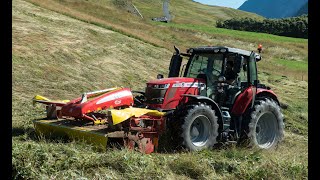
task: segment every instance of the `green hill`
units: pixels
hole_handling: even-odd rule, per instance
[[[201,5],[187,0],[172,1],[170,8],[174,17],[172,23],[152,22],[151,18],[163,15],[155,10],[161,9],[161,1],[132,1],[143,15],[144,20],[115,5],[114,1],[82,0],[84,1],[62,0],[57,1],[13,0],[12,5],[12,142],[13,179],[60,179],[65,178],[112,179],[213,179],[241,179],[260,178],[301,179],[307,178],[308,168],[307,134],[308,114],[308,78],[307,74],[308,62],[308,41],[304,39],[290,38],[260,33],[245,32],[215,28],[215,19],[228,18],[247,14],[240,11]],[[46,116],[41,105],[32,106],[31,99],[36,93],[54,99],[72,99],[85,92],[117,86],[130,87],[135,90],[142,90],[148,80],[155,78],[158,73],[167,74],[169,61],[173,51],[173,44],[183,49],[200,45],[225,45],[255,51],[257,43],[262,43],[264,48],[262,55],[263,59],[259,64],[259,78],[273,89],[280,96],[280,101],[288,106],[284,111],[286,119],[286,130],[285,139],[277,150],[269,152],[236,147],[191,153],[185,152],[166,154],[141,155],[140,153],[123,150],[111,150],[107,152],[101,152],[84,143],[70,142],[35,137],[32,120]]]

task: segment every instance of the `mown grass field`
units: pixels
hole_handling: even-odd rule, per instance
[[[83,1],[61,0],[51,1],[25,0],[13,0],[12,5],[12,142],[13,179],[179,179],[308,179],[308,138],[308,90],[308,40],[283,37],[266,34],[220,29],[213,27],[215,20],[248,14],[230,9],[206,6],[189,1],[178,0],[173,2],[170,10],[174,16],[173,22],[167,24],[152,22],[150,18],[162,15],[154,9],[161,7],[161,1],[133,1],[143,15],[144,19],[117,8],[112,0],[103,1],[93,0]],[[38,93],[52,99],[71,99],[79,96],[84,92],[118,86],[129,87],[135,90],[143,90],[146,82],[155,78],[158,73],[167,74],[169,61],[173,51],[173,45],[177,45],[182,51],[186,48],[201,45],[225,45],[254,51],[258,43],[262,43],[264,48],[262,55],[263,60],[259,64],[259,79],[274,90],[287,108],[283,110],[286,128],[285,138],[276,151],[263,151],[230,146],[219,149],[196,152],[157,153],[146,155],[126,150],[110,150],[104,152],[84,143],[54,139],[36,138],[31,120],[45,117],[44,107],[40,105],[33,107],[31,99]],[[193,15],[197,18],[187,18]]]

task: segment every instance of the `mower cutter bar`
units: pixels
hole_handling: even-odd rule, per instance
[[[94,126],[90,125],[84,126],[75,125],[75,123],[69,123],[73,120],[59,119],[57,120],[35,120],[33,121],[36,133],[39,135],[49,136],[66,137],[70,139],[81,140],[83,140],[98,147],[100,147],[105,150],[107,146],[108,138],[123,138],[124,136],[124,132],[122,131],[111,132],[107,132],[106,126]]]

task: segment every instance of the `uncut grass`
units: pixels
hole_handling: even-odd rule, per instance
[[[40,105],[32,106],[31,99],[36,94],[44,95],[53,99],[72,99],[84,92],[117,86],[131,87],[136,90],[143,90],[145,82],[156,77],[158,73],[167,74],[167,69],[172,52],[165,48],[161,48],[103,27],[77,20],[31,4],[20,0],[13,0],[12,46],[12,123],[13,145],[12,154],[14,178],[35,179],[39,177],[43,179],[75,179],[79,178],[98,179],[192,179],[213,179],[249,179],[255,177],[267,179],[305,179],[307,175],[307,119],[308,106],[304,98],[308,97],[307,90],[308,82],[295,79],[290,74],[286,77],[274,74],[266,68],[262,68],[259,79],[274,89],[279,96],[281,101],[289,106],[284,111],[286,118],[286,132],[285,139],[278,150],[274,152],[263,152],[247,149],[229,147],[225,149],[192,153],[183,152],[146,155],[126,150],[111,150],[103,152],[83,143],[62,140],[38,138],[34,135],[32,120],[45,117],[44,107]],[[295,56],[289,55],[292,49],[288,48],[289,53],[283,49],[280,44],[275,43],[275,57],[284,57],[281,61],[291,59],[295,61],[307,59],[304,55]],[[277,59],[268,58],[258,63],[265,67]],[[236,40],[235,44],[239,47],[246,47],[246,41]],[[218,39],[219,43],[232,43],[231,39]],[[202,38],[208,34],[196,34]],[[255,44],[251,43],[250,47],[254,48]],[[296,66],[287,68],[295,70]],[[186,168],[187,163],[192,167]]]

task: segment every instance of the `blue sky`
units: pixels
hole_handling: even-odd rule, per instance
[[[193,1],[199,2],[203,4],[213,5],[220,6],[235,8],[236,9],[242,5],[246,0],[195,0]]]

